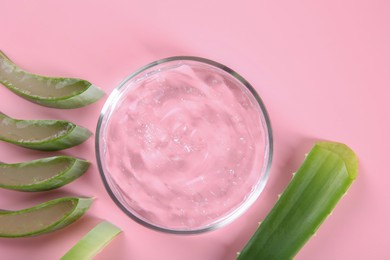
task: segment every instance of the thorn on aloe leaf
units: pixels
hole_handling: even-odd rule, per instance
[[[301,166],[284,191],[283,194],[263,221],[263,223],[258,229],[243,249],[237,259],[242,260],[265,259],[269,260],[274,259],[293,259],[298,252],[310,238],[314,235],[320,226],[332,212],[338,202],[356,178],[358,173],[358,159],[354,152],[344,144],[332,142],[318,142],[307,155]]]

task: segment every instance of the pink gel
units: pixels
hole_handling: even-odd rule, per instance
[[[128,83],[116,106],[112,112],[106,127],[104,152],[102,156],[106,163],[106,167],[127,208],[136,216],[144,221],[163,228],[184,230],[204,228],[228,216],[244,202],[258,184],[264,162],[265,138],[259,105],[248,89],[237,80],[222,70],[211,68],[206,65],[188,65],[184,63],[152,72]]]

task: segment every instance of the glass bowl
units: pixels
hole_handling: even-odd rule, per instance
[[[146,65],[129,76],[111,93],[102,110],[98,122],[96,133],[96,152],[98,167],[106,189],[113,200],[127,215],[140,224],[158,231],[180,234],[194,234],[216,229],[234,220],[250,207],[263,190],[268,178],[273,148],[271,126],[264,104],[252,86],[242,77],[232,70],[221,64],[204,58],[185,56],[180,56],[159,60]]]

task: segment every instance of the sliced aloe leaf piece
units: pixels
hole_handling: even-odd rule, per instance
[[[63,198],[55,199],[38,205],[33,207],[16,211],[0,211],[0,237],[4,237],[13,238],[20,237],[35,236],[51,232],[67,226],[74,222],[82,216],[83,216],[93,202],[92,198],[66,197]]]
[[[93,134],[87,129],[76,125],[70,122],[61,120],[24,120],[14,119],[0,112],[0,140],[15,144],[27,148],[39,150],[46,150],[50,151],[66,149],[80,144],[88,139]]]
[[[51,190],[63,186],[76,179],[85,173],[89,167],[90,163],[84,160],[68,156],[58,156],[46,158],[26,162],[11,164],[0,163],[0,188],[23,191],[40,191]]]
[[[90,231],[73,247],[60,259],[63,260],[82,260],[91,259],[107,246],[121,231],[119,228],[107,221],[105,221],[95,226],[91,231]]]
[[[264,259],[270,260],[275,259],[292,259],[310,238],[315,234],[317,230],[323,222],[332,212],[337,203],[341,199],[357,176],[358,168],[358,161],[357,157],[352,150],[343,144],[331,142],[318,142],[312,149],[273,208],[261,224],[258,229],[242,251],[238,255],[237,259],[241,260]]]
[[[104,96],[104,91],[85,80],[74,78],[69,78],[49,77],[33,74],[23,70],[15,64],[0,50],[0,83],[5,86],[16,94],[32,102],[48,107],[66,109],[77,108],[85,106],[98,100]]]

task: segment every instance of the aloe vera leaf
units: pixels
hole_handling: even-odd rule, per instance
[[[98,224],[90,231],[73,247],[60,259],[62,260],[82,260],[91,259],[107,246],[121,231],[119,228],[109,222],[105,221]]]
[[[18,95],[25,99],[40,105],[54,108],[69,109],[82,107],[95,102],[104,96],[104,91],[85,80],[74,78],[48,77],[34,74],[25,71],[15,64],[0,50],[0,83]]]
[[[61,187],[76,179],[85,173],[89,167],[90,163],[84,160],[68,156],[58,156],[46,158],[26,162],[11,164],[0,163],[0,188],[22,191],[43,191],[50,190]]]
[[[27,148],[38,150],[43,150],[52,151],[66,149],[80,144],[87,140],[92,134],[88,129],[76,125],[70,122],[61,120],[24,120],[14,119],[0,112],[0,140],[15,144]]]
[[[0,237],[6,237],[10,238],[35,236],[51,232],[65,227],[71,224],[84,215],[94,200],[91,198],[65,197],[63,198],[55,199],[29,208],[16,211],[0,211]]]
[[[236,259],[240,260],[265,259],[269,260],[276,259],[280,260],[287,259],[292,259],[310,238],[315,234],[317,230],[323,222],[332,212],[337,203],[341,199],[357,176],[358,166],[358,161],[356,156],[352,150],[343,144],[331,142],[319,142],[313,147],[285,190],[275,205],[266,217],[245,247]]]

